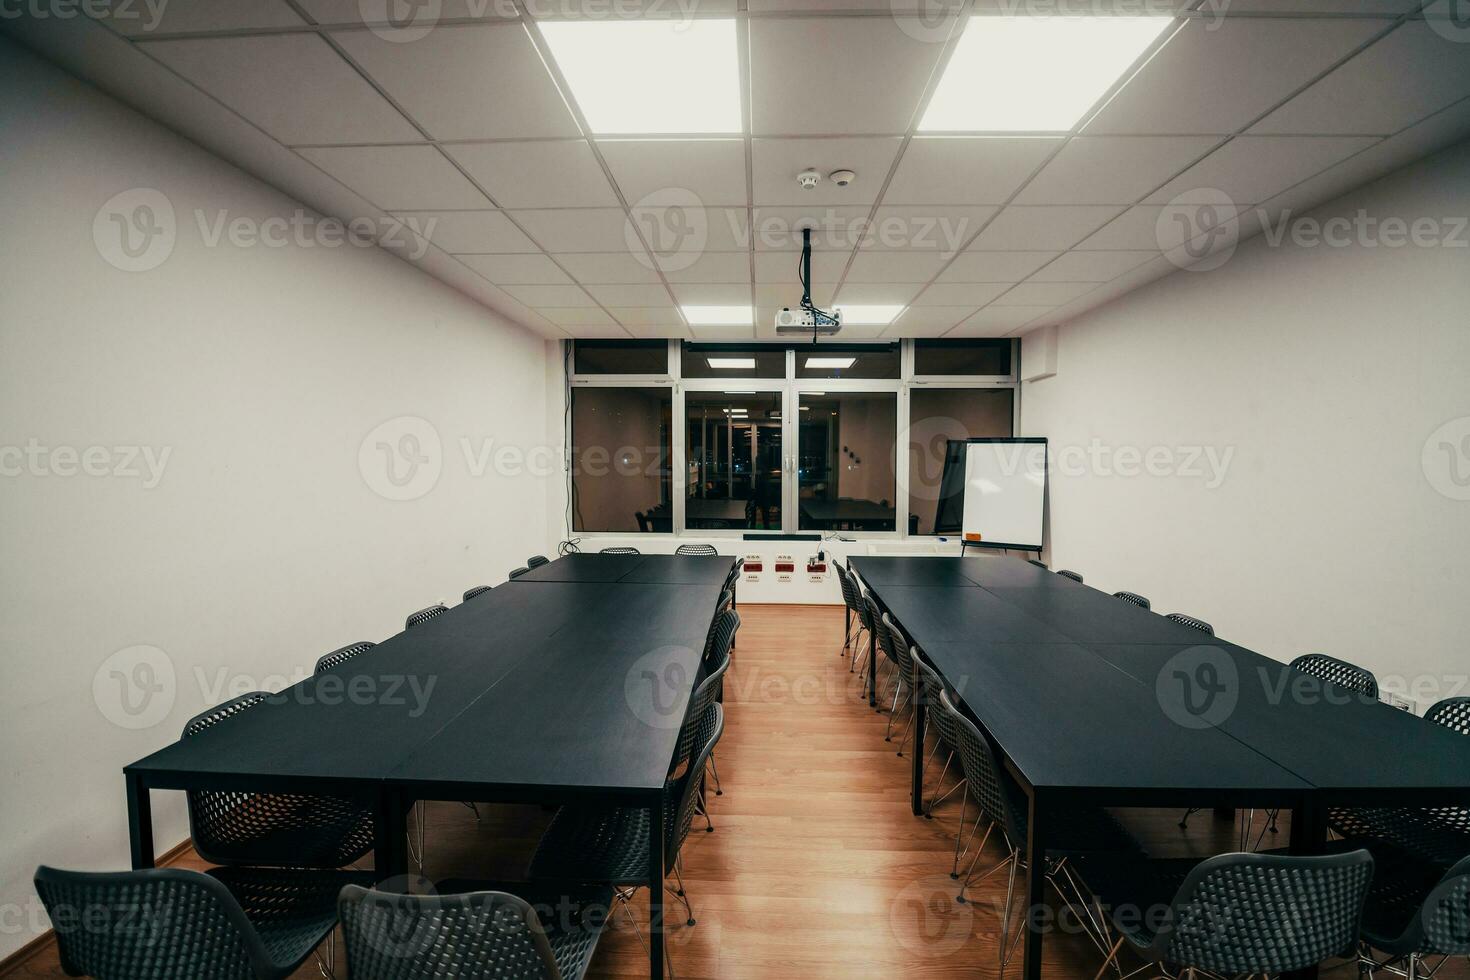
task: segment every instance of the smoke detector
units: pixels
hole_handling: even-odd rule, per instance
[[[809,169],[803,171],[797,175],[797,179],[803,190],[813,190],[821,179],[821,173],[813,169]]]
[[[845,187],[851,184],[855,180],[857,176],[855,172],[851,170],[842,169],[834,171],[829,175],[829,179],[833,181],[838,187]]]

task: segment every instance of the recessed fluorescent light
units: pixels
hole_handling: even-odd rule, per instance
[[[713,369],[725,370],[755,369],[755,358],[731,358],[711,357],[706,359],[709,367]]]
[[[844,324],[863,325],[888,325],[906,308],[901,305],[839,305]]]
[[[722,393],[729,395],[754,395],[757,393],[753,390],[727,390]]]
[[[806,391],[801,393],[801,397],[820,397],[826,395],[826,391]]]
[[[851,366],[855,361],[856,357],[808,357],[804,362],[804,368],[845,369]]]
[[[978,16],[971,16],[920,124],[921,131],[1069,131],[1139,56],[1173,21],[1171,17],[1083,16]]]
[[[748,305],[701,305],[680,307],[688,323],[692,326],[749,326],[753,324],[753,308]],[[755,364],[753,358],[740,366],[753,368]]]
[[[810,406],[801,406],[800,409],[802,411],[810,411]]]
[[[593,134],[739,133],[742,127],[737,38],[734,19],[585,20],[541,21],[537,25]]]

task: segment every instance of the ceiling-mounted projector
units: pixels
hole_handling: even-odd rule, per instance
[[[841,310],[837,309],[828,314],[812,309],[799,308],[794,310],[786,306],[778,311],[775,318],[775,329],[778,336],[834,335],[841,329]]]

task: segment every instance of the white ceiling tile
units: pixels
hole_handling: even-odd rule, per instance
[[[958,325],[944,336],[948,338],[983,337],[1000,337],[1051,311],[1055,307],[1046,305],[1004,307],[994,306],[983,309]]]
[[[655,193],[641,205],[635,204],[629,208],[635,225],[630,225],[630,247],[635,247],[642,238],[663,260],[663,265],[668,268],[689,264],[705,252],[745,251],[750,243],[746,211],[742,208],[701,207],[678,199],[665,199]]]
[[[419,230],[432,244],[450,253],[531,253],[539,250],[502,212],[481,210],[477,211],[445,211],[395,212],[395,215]]]
[[[1098,284],[1087,282],[1025,282],[1011,287],[1007,292],[993,302],[995,306],[1058,306],[1096,288]]]
[[[104,19],[121,33],[130,36],[157,36],[170,33],[202,33],[218,31],[287,28],[304,25],[304,21],[282,0],[256,0],[250,3],[241,3],[237,0],[198,0],[145,3],[141,0],[107,0],[106,10],[99,19]]]
[[[675,283],[670,286],[680,306],[693,305],[748,305],[752,303],[752,289],[749,284],[723,283]]]
[[[1470,94],[1470,51],[1465,41],[1470,39],[1470,29],[1460,28],[1461,41],[1452,40],[1427,20],[1407,22],[1284,105],[1250,130],[1254,134],[1285,133],[1301,134],[1330,133],[1392,134]]]
[[[661,284],[589,284],[585,288],[599,303],[610,309],[614,307],[666,307],[672,310],[673,302],[667,289]]]
[[[579,286],[574,284],[506,284],[501,287],[520,302],[534,308],[552,307],[567,308],[594,306],[598,304]]]
[[[957,256],[938,278],[938,282],[984,283],[988,282],[1009,283],[1020,282],[1058,255],[1059,251],[967,251]]]
[[[841,305],[905,305],[915,298],[923,287],[919,284],[911,283],[861,283],[845,282],[836,296],[836,304]]]
[[[1158,247],[1157,225],[1164,210],[1164,205],[1138,205],[1127,210],[1079,244],[1078,248],[1090,250],[1140,250]]]
[[[801,252],[770,252],[756,251],[755,256],[755,274],[757,282],[787,285],[799,282],[798,271]],[[812,278],[817,281],[837,282],[846,266],[850,251],[814,251],[811,260]]]
[[[638,249],[638,239],[629,226],[624,212],[620,209],[554,209],[516,211],[513,216],[547,252],[626,252]]]
[[[659,277],[652,260],[640,253],[624,252],[594,252],[590,253],[561,253],[554,255],[558,262],[578,281],[584,284],[626,284],[659,282]]]
[[[1029,281],[1036,282],[1068,282],[1072,283],[1093,282],[1108,282],[1157,257],[1161,253],[1157,249],[1132,251],[1070,251],[1036,273]]]
[[[1219,142],[1215,137],[1140,137],[1079,137],[1070,141],[1014,199],[1019,205],[1058,204],[1131,204],[1191,164]]]
[[[754,209],[752,233],[756,250],[785,251],[802,249],[802,228],[811,227],[814,252],[850,251],[860,243],[868,229],[868,219],[871,209],[866,207],[771,207]]]
[[[891,0],[748,0],[747,9],[752,13],[815,13],[849,11],[872,10],[886,11],[897,9],[897,5],[890,6]]]
[[[565,324],[564,329],[567,334],[574,339],[595,340],[621,340],[630,338],[633,332],[619,325],[609,317],[606,323],[586,324]],[[574,311],[583,312],[601,313],[601,311]]]
[[[1233,134],[1321,73],[1387,26],[1382,20],[1213,18],[1208,16],[1189,21],[1086,126],[1085,133],[1160,134],[1164,133]]]
[[[889,327],[883,336],[892,337],[936,337],[942,335],[975,312],[976,306],[947,307],[939,306],[909,306]]]
[[[309,33],[140,42],[138,46],[284,144],[411,141],[421,138],[417,130],[320,37]]]
[[[748,252],[705,252],[690,263],[686,263],[683,256],[678,257],[678,261],[670,261],[670,257],[660,256],[658,260],[666,279],[671,282],[710,283],[739,283],[748,284],[750,280],[750,260]]]
[[[735,326],[691,326],[690,331],[696,341],[733,341],[754,339],[756,335],[755,328],[747,325],[737,325]]]
[[[927,80],[945,45],[922,40],[890,17],[752,18],[749,23],[751,58],[752,117],[756,135],[902,133],[909,127]]]
[[[1375,15],[1396,15],[1404,13],[1418,5],[1418,0],[1231,0],[1227,6],[1219,0],[1210,0],[1204,9],[1209,10],[1211,4],[1225,7],[1224,13],[1228,16],[1256,14],[1321,14],[1325,13]]]
[[[549,258],[541,254],[469,254],[456,256],[463,263],[491,282],[500,285],[566,284],[572,280]]]
[[[668,325],[677,327],[681,333],[686,332],[684,320],[672,304],[659,306],[647,307],[629,307],[607,306],[608,311],[619,323],[628,327],[636,326],[645,327]]]
[[[970,250],[1004,251],[1009,250],[1065,250],[1123,210],[1112,206],[1060,206],[1022,207],[1012,206],[1003,210],[972,243]]]
[[[948,138],[918,137],[911,141],[884,196],[886,204],[1003,204],[1061,143],[1060,138]]]
[[[937,283],[928,287],[912,302],[915,307],[925,306],[954,307],[966,305],[980,307],[994,300],[1009,288],[1010,284],[990,283]]]
[[[331,36],[411,117],[437,139],[459,139],[579,136],[578,128],[525,31],[517,23],[437,27],[412,43],[395,43],[370,30],[338,31]],[[513,93],[514,97],[492,97],[488,93]]]
[[[1369,137],[1266,137],[1242,136],[1234,139],[1149,197],[1146,203],[1166,204],[1183,193],[1204,189],[1222,193],[1237,205],[1246,206],[1261,202],[1318,173],[1373,144],[1376,139]]]
[[[538,307],[535,311],[555,325],[567,327],[594,326],[617,326],[616,322],[604,309],[588,306],[576,306],[572,307]]]
[[[759,139],[752,141],[753,203],[758,205],[845,206],[874,203],[902,143],[899,138]],[[828,178],[831,173],[840,169],[855,171],[857,178],[847,186],[839,186]],[[805,170],[816,170],[822,178],[814,188],[803,188],[795,178]]]
[[[296,0],[317,23],[325,25],[373,25],[382,36],[397,43],[415,42],[440,27],[442,22],[476,19],[516,19],[519,15],[514,5],[503,0],[433,0],[410,9],[407,20],[401,18],[404,10],[394,5],[392,0]]]
[[[693,335],[689,328],[681,322],[667,323],[643,324],[619,320],[633,337],[640,339],[678,339],[687,340],[692,339]],[[625,311],[614,311],[620,313]]]
[[[992,218],[998,209],[990,206],[883,205],[878,208],[864,238],[864,247],[875,250],[936,250],[945,255],[953,255]]]
[[[503,207],[517,208],[617,206],[618,200],[586,141],[536,141],[449,145],[443,148]]]
[[[846,282],[905,282],[924,283],[932,280],[947,261],[947,255],[937,250],[913,251],[888,250],[884,251],[860,250],[855,257],[846,277]]]
[[[487,209],[492,203],[433,146],[386,146],[382,147],[326,147],[301,149],[297,151],[324,171],[380,208],[392,211],[458,209]]]
[[[775,312],[784,307],[794,308],[800,305],[801,289],[799,285],[765,284],[755,286],[754,293],[756,305],[763,310],[769,310],[770,317],[760,316],[761,322],[775,316]],[[833,304],[836,287],[834,282],[817,281],[811,285],[811,301],[820,308],[830,308]]]
[[[604,140],[597,144],[628,204],[635,206],[648,197],[651,205],[677,204],[683,201],[680,192],[688,192],[703,206],[731,205],[744,206],[747,197],[744,142],[740,140]]]

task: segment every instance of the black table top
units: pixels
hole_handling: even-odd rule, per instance
[[[267,703],[129,765],[125,771],[144,775],[152,785],[294,789],[330,786],[339,791],[360,791],[364,783],[392,782],[411,792],[452,785],[448,798],[495,798],[491,793],[565,794],[593,788],[640,792],[661,789],[717,597],[718,581],[686,584],[582,582],[546,582],[534,587],[500,588],[387,640],[333,671],[306,679]],[[468,787],[480,787],[487,795],[469,796]]]
[[[875,587],[888,586],[943,587],[976,588],[978,583],[963,572],[966,563],[986,561],[990,559],[967,559],[955,557],[922,556],[904,557],[879,556],[852,557],[849,564],[860,573],[862,580]]]
[[[511,580],[512,583],[559,582],[616,582],[639,565],[646,556],[636,555],[585,553],[574,553],[535,568]]]
[[[573,553],[520,575],[507,584],[562,583],[572,582],[595,583],[693,584],[721,584],[730,570],[735,558],[728,556],[686,556],[662,554],[638,555],[587,553]]]
[[[992,594],[976,587],[958,593],[952,588],[940,587],[887,586],[881,588],[874,586],[882,606],[911,639],[926,651],[932,643],[966,641],[978,646],[1004,642],[1045,644],[1066,643],[1075,639]]]
[[[733,566],[734,558],[730,556],[685,556],[660,554],[642,556],[644,560],[619,580],[623,583],[708,584],[718,586],[724,581]]]

